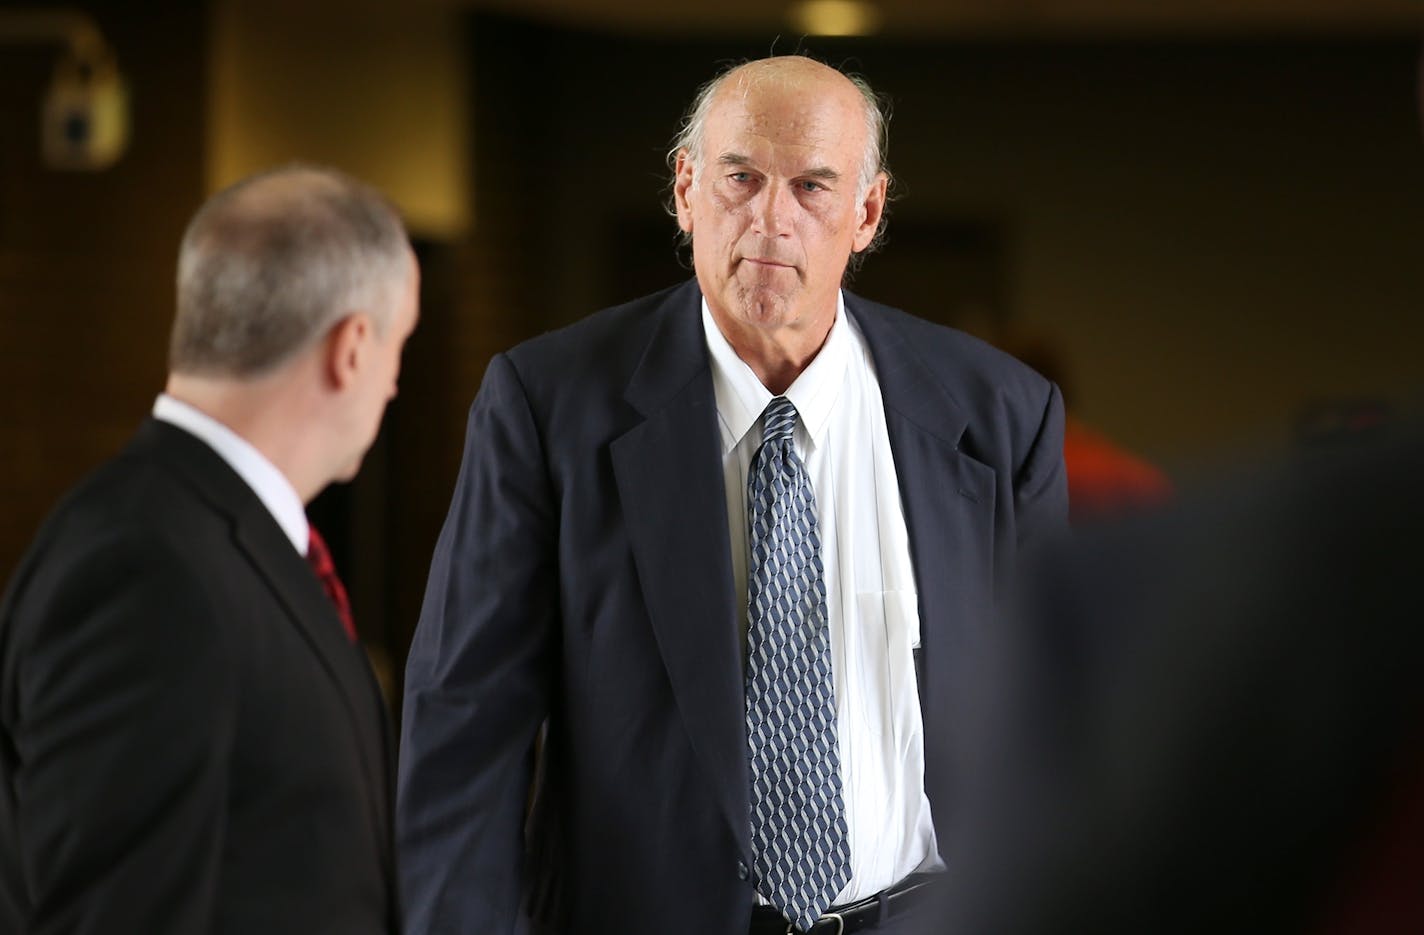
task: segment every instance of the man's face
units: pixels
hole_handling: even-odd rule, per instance
[[[865,193],[859,190],[868,140],[863,97],[849,81],[829,68],[808,63],[785,74],[756,78],[729,76],[709,111],[704,128],[701,154],[680,154],[674,188],[679,226],[692,235],[694,267],[708,305],[723,332],[828,329],[835,315],[836,297],[850,254],[865,248],[873,238],[883,207],[886,180],[881,174]]]
[[[337,479],[345,481],[354,478],[366,453],[377,436],[386,406],[396,395],[403,347],[417,324],[419,297],[419,270],[413,254],[409,258],[410,272],[398,293],[385,333],[372,332],[365,369],[354,388],[355,394],[353,401],[355,430],[351,436],[360,444]]]

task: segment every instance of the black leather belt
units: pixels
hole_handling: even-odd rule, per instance
[[[830,907],[805,935],[847,935],[854,932],[872,929],[883,921],[892,918],[926,902],[936,889],[937,873],[913,873],[897,884],[874,895],[849,904]],[[779,911],[769,906],[758,906],[754,908],[748,935],[785,935],[802,931],[790,926]]]

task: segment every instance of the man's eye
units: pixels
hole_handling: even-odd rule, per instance
[[[730,179],[735,182],[745,182],[750,181],[751,177],[749,173],[744,171],[742,172],[734,172],[729,175]]]
[[[806,192],[816,192],[826,190],[825,186],[820,182],[813,180],[803,180],[800,184],[801,189]]]

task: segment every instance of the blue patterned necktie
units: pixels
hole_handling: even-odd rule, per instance
[[[764,412],[764,440],[753,459],[749,484],[749,521],[751,548],[746,712],[751,773],[751,829],[757,891],[802,931],[810,929],[850,878],[849,848],[841,781],[825,589],[814,496],[805,467],[791,443],[798,412],[786,397],[775,397]]]

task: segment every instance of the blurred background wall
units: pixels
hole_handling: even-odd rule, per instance
[[[851,288],[1032,354],[1066,383],[1075,415],[1180,481],[1214,460],[1297,445],[1417,403],[1424,381],[1424,163],[1418,95],[1421,22],[1417,0],[1036,0],[879,0],[869,35],[817,37],[780,0],[415,0],[411,2],[232,0],[20,4],[0,5],[0,572],[7,579],[38,523],[67,486],[122,445],[162,387],[176,245],[187,217],[209,192],[249,172],[295,158],[337,165],[387,190],[406,212],[424,267],[423,321],[407,350],[401,393],[361,477],[313,505],[349,581],[363,634],[396,680],[417,613],[428,559],[457,470],[465,412],[490,355],[516,341],[688,276],[664,210],[666,144],[696,86],[730,60],[800,50],[861,72],[892,99],[890,162],[900,185],[883,254],[872,258]],[[79,10],[102,31],[129,89],[129,146],[109,169],[56,170],[41,155],[41,108],[65,44],[32,37],[34,12]]]

